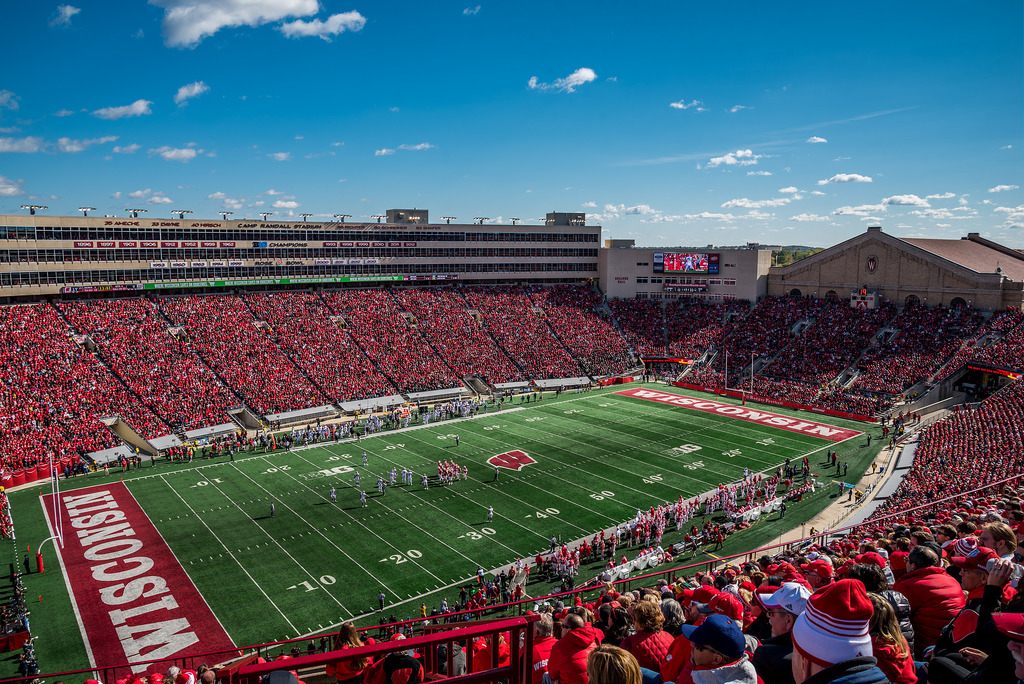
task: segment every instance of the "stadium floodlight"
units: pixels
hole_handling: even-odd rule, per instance
[[[351,215],[343,214],[334,214],[334,218],[338,219],[340,223],[344,223],[346,218],[351,218],[352,216]]]
[[[31,215],[35,215],[36,210],[44,210],[49,208],[43,205],[21,205],[21,209],[28,209]]]
[[[489,217],[474,217],[473,221],[478,221],[479,225],[483,225],[484,221],[490,220],[489,219]]]
[[[229,216],[233,215],[234,212],[226,211],[222,211],[217,213],[222,216],[222,220],[223,220],[227,221]]]
[[[381,220],[386,218],[386,216],[382,215],[371,215],[370,218],[375,219],[378,224],[382,221]]]
[[[308,217],[313,216],[313,214],[309,213],[303,213],[299,215],[301,216],[304,223],[306,221]]]
[[[451,216],[443,216],[442,215],[441,220],[445,220],[446,224],[450,224],[451,221],[457,219],[457,217]]]
[[[274,215],[275,212],[259,212],[260,217],[261,215],[261,220],[266,221],[267,218]]]
[[[90,211],[94,211],[97,209],[94,207],[85,206],[83,207],[79,207],[78,210],[82,212],[84,216],[88,217],[88,212]]]
[[[173,210],[170,212],[172,216],[176,214],[178,215],[179,220],[183,220],[185,214],[191,214],[194,212],[191,210]]]
[[[521,219],[517,217],[511,217],[510,220],[513,226],[517,225],[517,222],[521,221]]]
[[[148,209],[136,208],[130,208],[124,210],[131,215],[131,218],[138,218],[140,213],[148,213]]]

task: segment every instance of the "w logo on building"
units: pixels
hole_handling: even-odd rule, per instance
[[[486,462],[493,466],[509,469],[515,471],[521,470],[524,466],[537,463],[526,452],[519,450],[513,450],[492,457]]]

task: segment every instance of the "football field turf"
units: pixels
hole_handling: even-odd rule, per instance
[[[401,618],[418,615],[420,603],[434,608],[444,596],[453,604],[460,588],[474,581],[478,566],[490,573],[548,548],[552,535],[575,541],[633,518],[638,510],[700,494],[741,478],[744,470],[772,471],[786,460],[809,456],[813,472],[828,448],[850,463],[849,481],[856,481],[878,449],[864,447],[863,424],[759,405],[746,407],[767,414],[796,417],[848,429],[832,440],[764,423],[615,393],[630,385],[519,405],[518,400],[470,419],[458,419],[383,433],[360,440],[259,453],[182,465],[161,463],[125,474],[124,484],[236,646],[319,633],[350,619],[375,625],[378,592],[385,592],[388,613]],[[46,547],[47,572],[26,577],[29,595],[45,601],[31,604],[33,631],[45,637],[36,645],[44,672],[79,667],[88,662],[68,586],[81,602],[91,600],[74,575],[65,582],[51,547]],[[729,540],[726,550],[743,550],[809,518],[836,496],[837,487],[829,487],[791,507],[783,525],[776,514]],[[19,543],[16,558],[48,535],[37,488],[10,493]],[[66,496],[76,487],[120,486],[120,472],[62,481]],[[376,491],[377,477],[404,466],[415,473],[412,484],[389,487],[383,496]],[[436,478],[438,460],[468,466],[468,480],[442,486]],[[530,581],[528,595],[550,594],[553,585]],[[578,581],[589,579],[601,569],[599,565],[582,568]],[[680,540],[672,524],[667,527],[665,545]],[[648,385],[653,391],[684,395],[682,390]],[[491,461],[519,468],[491,466],[489,459],[513,452],[521,453]],[[430,475],[429,489],[422,488],[423,474]],[[366,490],[367,506],[360,504],[359,492]],[[330,501],[330,488],[337,490],[337,503]],[[65,536],[75,533],[65,520]]]

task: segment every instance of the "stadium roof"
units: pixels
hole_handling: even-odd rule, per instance
[[[967,237],[958,240],[948,239],[901,238],[903,241],[934,254],[942,258],[979,273],[994,273],[999,267],[1005,276],[1015,281],[1024,281],[1024,254],[1017,253],[998,244],[977,238],[977,234],[971,234]]]

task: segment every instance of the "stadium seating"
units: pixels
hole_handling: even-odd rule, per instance
[[[390,381],[378,371],[350,336],[331,320],[331,313],[324,301],[317,295],[304,292],[278,292],[241,295],[256,318],[270,324],[273,338],[282,350],[324,394],[333,401],[347,401],[394,394],[396,390]]]
[[[522,373],[486,333],[480,323],[469,315],[467,302],[453,288],[402,288],[391,291],[396,300],[416,317],[417,329],[460,376],[478,375],[491,384],[526,380]]]
[[[234,296],[199,296],[169,297],[159,300],[160,309],[174,324],[185,327],[195,353],[251,408],[263,415],[326,404],[327,399],[301,372],[267,334],[256,327],[256,322],[242,300]]]
[[[557,337],[588,374],[593,376],[610,375],[626,370],[630,362],[628,348],[622,336],[610,321],[597,311],[602,301],[593,289],[585,286],[558,285],[550,288],[534,287],[529,294],[532,302],[544,310],[546,319]]]
[[[380,370],[386,376],[403,392],[433,390],[461,386],[461,378],[441,359],[430,345],[403,317],[399,306],[386,290],[373,289],[324,292],[323,296],[333,313],[344,315],[348,323],[347,331]]]
[[[162,417],[169,427],[181,431],[229,422],[227,410],[241,403],[189,349],[187,344],[175,340],[168,331],[169,325],[148,299],[135,298],[59,302],[58,307],[76,330],[89,336],[98,345],[100,356],[150,410]]]
[[[463,295],[472,308],[480,310],[484,327],[530,378],[578,377],[586,373],[553,334],[545,318],[536,311],[527,290],[518,286],[495,288],[473,286],[461,289]]]

